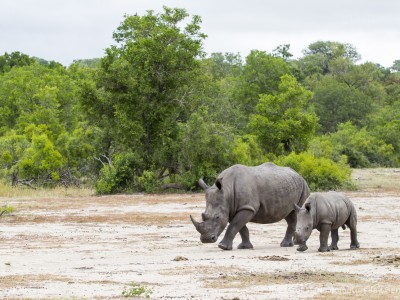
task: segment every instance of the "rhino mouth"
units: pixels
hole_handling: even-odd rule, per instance
[[[217,241],[219,234],[214,233],[207,230],[204,220],[203,222],[197,222],[190,214],[190,218],[197,231],[201,234],[200,239],[202,243],[214,243]]]
[[[306,243],[307,239],[303,239],[299,237],[299,236],[295,231],[294,236],[293,243],[296,245],[301,245]]]
[[[200,239],[202,243],[215,243],[217,241],[217,237],[214,235],[209,235],[205,236],[201,236]]]

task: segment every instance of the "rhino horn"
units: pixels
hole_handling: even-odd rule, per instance
[[[204,232],[203,228],[202,223],[198,222],[190,215],[190,218],[197,231],[201,233],[203,230]]]
[[[199,179],[198,183],[201,188],[205,190],[206,190],[210,187],[202,180],[204,179]]]
[[[294,204],[294,208],[297,214],[301,209],[301,207],[296,204]]]

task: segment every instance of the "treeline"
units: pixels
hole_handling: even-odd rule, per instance
[[[220,171],[233,164],[255,165],[267,161],[292,167],[307,179],[312,189],[333,189],[351,186],[350,167],[400,166],[400,61],[395,61],[392,68],[385,68],[372,62],[359,64],[360,55],[352,45],[328,41],[318,41],[309,45],[302,58],[292,59],[289,45],[280,45],[271,53],[254,49],[245,59],[234,53],[205,54],[201,45],[206,36],[201,30],[201,17],[189,15],[184,9],[164,8],[162,13],[149,12],[142,16],[126,16],[113,35],[116,44],[106,49],[104,58],[76,61],[67,68],[56,62],[50,62],[17,52],[0,56],[0,176],[7,182],[34,186],[75,185],[91,185],[99,194],[138,191],[154,192],[169,188],[193,190],[201,177],[210,183]]]

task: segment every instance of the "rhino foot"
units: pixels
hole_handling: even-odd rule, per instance
[[[330,248],[328,247],[321,247],[317,250],[320,252],[329,252],[330,250]]]
[[[301,251],[302,252],[307,250],[308,248],[305,244],[301,244],[297,249],[297,251]]]
[[[354,244],[352,244],[350,245],[350,249],[356,249],[360,248],[360,244],[358,243]]]
[[[218,247],[224,250],[232,250],[232,243],[229,243],[229,244],[222,241],[218,244]]]
[[[339,250],[338,246],[336,245],[330,245],[329,248],[331,250]]]
[[[283,240],[280,245],[282,247],[290,247],[294,246],[294,244],[292,240],[288,241],[287,240]]]
[[[251,242],[242,243],[244,242],[241,243],[238,245],[238,249],[251,249],[253,248],[253,244],[252,246]]]

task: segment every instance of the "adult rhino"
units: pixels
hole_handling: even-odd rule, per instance
[[[249,239],[249,233],[246,223],[251,222],[263,224],[273,223],[285,219],[288,225],[284,239],[281,243],[281,247],[288,247],[293,246],[293,237],[296,227],[297,218],[294,205],[302,206],[310,193],[307,183],[301,176],[290,168],[277,166],[272,163],[265,163],[259,166],[251,167],[240,165],[235,165],[223,171],[217,178],[214,185],[209,188],[201,178],[198,183],[206,192],[206,208],[202,216],[202,222],[197,222],[191,215],[190,217],[197,230],[201,235],[200,240],[204,243],[211,243],[215,242],[226,226],[230,222],[224,237],[218,246],[224,250],[231,250],[234,237],[239,231],[242,241],[237,248],[242,249],[254,248]]]

